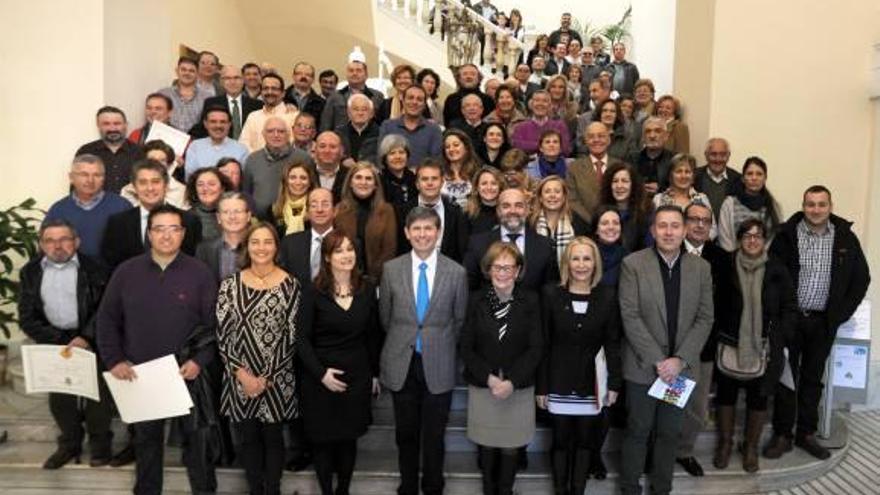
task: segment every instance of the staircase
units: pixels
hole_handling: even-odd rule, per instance
[[[133,466],[118,468],[87,468],[87,458],[82,465],[71,464],[57,471],[44,471],[39,466],[54,450],[57,430],[49,414],[45,397],[24,395],[9,388],[0,389],[0,431],[7,429],[10,441],[0,446],[0,493],[47,493],[63,489],[65,493],[129,493],[133,484]],[[761,472],[756,475],[748,475],[739,468],[739,457],[735,454],[728,469],[716,470],[710,465],[715,436],[711,427],[699,435],[695,454],[706,470],[705,478],[694,478],[679,470],[676,474],[674,485],[676,494],[748,494],[790,487],[821,476],[840,462],[849,446],[834,451],[829,461],[818,461],[798,449],[776,461],[761,459]],[[374,422],[366,435],[359,440],[359,452],[352,490],[352,494],[385,495],[397,492],[398,479],[391,396],[384,392],[374,405]],[[473,495],[481,492],[481,478],[476,466],[475,446],[466,438],[466,412],[467,388],[459,387],[454,390],[450,420],[446,435],[446,493],[450,495]],[[534,440],[528,448],[529,468],[517,476],[516,489],[519,494],[548,494],[552,493],[547,454],[551,436],[548,428],[539,426]],[[605,481],[589,481],[588,493],[600,495],[615,493],[621,431],[611,429],[603,454],[610,473]],[[168,449],[166,454],[165,486],[168,493],[189,492],[188,481],[177,449]],[[320,494],[312,470],[284,474],[283,493]],[[217,471],[219,493],[247,493],[246,484],[242,470],[224,468]],[[844,421],[837,418],[834,431],[844,438],[848,435]],[[125,439],[123,423],[114,423],[117,440]]]

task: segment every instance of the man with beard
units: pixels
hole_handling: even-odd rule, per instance
[[[515,244],[526,260],[523,269],[524,275],[517,285],[528,290],[538,291],[544,284],[560,279],[556,253],[549,238],[540,235],[526,223],[528,212],[528,203],[523,189],[511,188],[502,191],[498,198],[497,209],[499,224],[495,229],[473,235],[470,239],[464,260],[464,265],[467,270],[470,289],[475,291],[484,283],[488,283],[480,267],[481,261],[488,248],[496,241],[510,242]]]
[[[284,104],[282,97],[284,89],[284,81],[282,77],[274,73],[270,73],[263,76],[262,81],[262,92],[264,105],[262,109],[252,112],[248,117],[243,127],[239,140],[251,153],[263,148],[266,144],[263,133],[264,127],[269,118],[278,117],[286,123],[288,130],[287,136],[289,141],[291,128],[298,113],[295,107]]]
[[[315,76],[315,68],[311,64],[304,62],[298,62],[293,69],[293,84],[286,89],[284,97],[284,101],[294,105],[302,112],[308,113],[317,119],[321,116],[326,101],[324,97],[316,93],[312,87]]]
[[[239,142],[229,137],[228,133],[231,126],[230,120],[231,116],[225,107],[217,105],[206,109],[202,125],[207,131],[208,136],[191,142],[186,152],[185,163],[185,175],[187,179],[198,169],[206,167],[214,167],[222,157],[233,157],[240,162],[244,162],[248,155],[248,150]]]
[[[271,206],[277,198],[280,179],[284,166],[290,163],[299,162],[311,163],[311,159],[308,154],[300,150],[294,150],[290,143],[291,127],[285,119],[277,116],[269,116],[265,121],[262,134],[265,146],[249,155],[245,163],[242,190],[253,197],[256,207],[254,214],[261,218],[269,218]],[[271,77],[266,75],[263,83],[265,88],[267,84],[272,85],[278,82]],[[277,93],[280,102],[281,86],[277,86]]]
[[[96,123],[101,139],[82,145],[76,152],[75,156],[87,154],[99,157],[104,164],[105,172],[105,190],[118,194],[125,185],[130,181],[132,164],[144,157],[142,149],[126,139],[127,129],[127,122],[125,114],[121,109],[111,106],[104,106],[99,109],[96,115]]]
[[[444,104],[444,125],[450,126],[452,122],[462,118],[461,107],[461,100],[468,94],[475,94],[480,97],[483,103],[484,113],[489,114],[494,108],[494,101],[479,89],[481,80],[481,75],[477,66],[473,64],[464,64],[458,68],[457,75],[458,90],[447,97]]]
[[[326,69],[319,74],[319,85],[321,89],[321,95],[326,101],[336,90],[338,83],[338,76],[332,69]]]

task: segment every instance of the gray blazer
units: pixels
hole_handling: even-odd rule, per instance
[[[671,355],[678,356],[687,363],[683,375],[693,378],[693,366],[700,362],[700,352],[710,332],[714,318],[711,266],[702,258],[689,254],[682,253],[681,266],[681,291],[678,326],[675,342],[671,353],[666,324],[666,304],[659,263],[654,248],[646,248],[623,258],[619,286],[619,300],[625,338],[622,344],[624,379],[641,384],[651,384],[657,377],[655,364]]]
[[[467,278],[465,268],[439,253],[428,309],[422,328],[422,355],[425,378],[429,391],[433,394],[446,393],[454,387],[456,380],[456,356],[457,340],[465,319],[468,300]],[[415,300],[412,276],[412,254],[408,252],[385,263],[381,280],[379,306],[381,322],[386,332],[386,336],[380,359],[380,379],[384,386],[393,391],[401,390],[405,381],[414,350],[417,328]]]

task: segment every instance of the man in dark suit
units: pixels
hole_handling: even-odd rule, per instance
[[[548,77],[567,73],[570,63],[564,58],[567,54],[567,44],[559,42],[554,47],[553,56],[547,60],[544,74]]]
[[[238,250],[252,219],[252,213],[246,196],[239,192],[227,192],[222,194],[217,204],[217,215],[221,233],[217,239],[204,241],[197,246],[196,257],[207,265],[218,281],[238,272],[237,262]]]
[[[225,107],[231,117],[231,124],[228,135],[232,139],[238,139],[249,114],[264,107],[262,102],[246,95],[243,91],[243,77],[237,66],[225,65],[221,71],[220,79],[226,94],[210,97],[205,100],[201,117],[196,125],[189,132],[195,139],[207,137],[208,133],[203,124],[208,109],[219,107]]]
[[[709,263],[696,256],[681,251],[685,233],[683,211],[676,206],[668,205],[657,208],[651,230],[656,242],[654,247],[641,250],[626,257],[622,263],[619,290],[620,307],[625,337],[622,341],[623,363],[627,402],[627,426],[622,446],[622,458],[620,478],[621,494],[626,495],[642,494],[640,479],[646,456],[649,436],[654,433],[653,468],[649,476],[653,494],[671,494],[675,452],[684,416],[684,409],[648,396],[648,390],[657,379],[668,384],[674,383],[680,375],[697,381],[701,352],[713,324],[712,278]]]
[[[444,117],[444,125],[450,126],[453,121],[462,118],[461,109],[461,101],[467,94],[475,94],[482,100],[483,104],[484,113],[487,114],[494,110],[494,100],[480,90],[480,84],[482,79],[482,75],[476,65],[472,64],[465,64],[458,67],[456,74],[456,80],[458,87],[457,91],[451,94],[446,98],[443,109]]]
[[[308,194],[307,209],[309,221],[306,229],[300,232],[284,236],[281,242],[280,253],[280,263],[283,268],[300,281],[302,287],[306,288],[310,286],[312,281],[317,275],[320,268],[320,247],[324,237],[332,231],[335,218],[335,212],[332,193],[327,189],[318,187]]]
[[[528,64],[520,63],[517,66],[514,72],[514,77],[517,82],[519,101],[523,109],[526,108],[528,101],[534,92],[542,88],[540,84],[530,81],[532,71]]]
[[[645,192],[651,196],[666,189],[669,184],[668,175],[671,164],[671,160],[674,155],[672,151],[665,148],[664,145],[668,137],[668,133],[665,121],[659,117],[649,116],[642,123],[642,146],[640,150],[629,155],[627,161],[632,164],[643,178]]]
[[[313,90],[313,84],[315,76],[315,68],[311,64],[304,62],[299,62],[293,67],[292,78],[293,82],[286,90],[284,96],[284,102],[293,104],[302,112],[308,113],[316,119],[320,118],[326,101],[324,98]]]
[[[710,336],[702,348],[698,365],[694,365],[697,384],[686,407],[686,413],[676,453],[676,460],[691,476],[703,476],[703,469],[693,454],[694,445],[699,432],[703,429],[708,408],[709,395],[714,367],[717,340]],[[682,247],[682,251],[702,258],[709,263],[713,276],[713,300],[718,304],[714,288],[714,281],[718,279],[717,274],[723,263],[728,262],[728,254],[708,237],[714,222],[712,212],[709,205],[700,202],[693,202],[685,208],[685,237]],[[732,434],[734,416],[728,413],[726,417],[720,407],[716,421],[720,433],[724,434],[724,427]]]
[[[524,191],[516,188],[508,188],[499,195],[497,209],[499,224],[495,229],[477,234],[470,238],[464,261],[468,274],[469,287],[473,290],[478,289],[485,281],[480,265],[484,255],[492,243],[499,241],[511,242],[517,245],[525,260],[518,286],[537,292],[545,283],[559,279],[559,274],[556,253],[549,239],[539,235],[526,224],[527,202]]]
[[[441,192],[444,180],[440,163],[432,158],[421,163],[416,170],[416,187],[419,191],[417,205],[430,208],[437,212],[440,218],[441,239],[437,247],[441,254],[461,264],[466,248],[469,234],[467,220],[463,212],[459,206],[447,198],[442,197]],[[398,252],[408,252],[411,247],[406,236],[399,236]],[[401,211],[403,219],[408,214],[409,210]],[[399,222],[402,226],[405,222]]]
[[[453,389],[455,385],[457,372],[456,351],[458,336],[464,323],[468,298],[465,270],[454,261],[439,253],[436,246],[440,233],[440,216],[432,209],[418,206],[407,214],[405,230],[413,250],[384,264],[381,281],[379,303],[380,320],[386,332],[386,336],[380,359],[380,381],[393,395],[398,461],[401,478],[398,495],[416,495],[420,492],[419,469],[421,464],[421,492],[427,495],[440,495],[444,485],[443,472],[445,451],[444,438]]]
[[[153,160],[146,159],[136,163],[132,170],[132,183],[141,205],[109,217],[101,247],[101,255],[111,268],[115,268],[124,261],[147,252],[150,246],[146,233],[147,218],[151,210],[165,203],[165,196],[169,180],[167,167]],[[188,212],[181,212],[186,231],[182,244],[182,251],[189,255],[194,255],[198,244],[201,239],[201,222]]]

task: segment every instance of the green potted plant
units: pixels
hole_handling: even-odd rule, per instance
[[[35,206],[36,202],[32,197],[21,203],[4,210],[0,210],[0,329],[7,340],[11,337],[11,330],[18,322],[16,308],[19,291],[19,281],[12,276],[17,269],[17,261],[30,259],[37,253],[38,243],[38,228],[44,212]],[[9,349],[7,344],[0,342],[0,384],[5,383],[6,373],[9,357]]]

